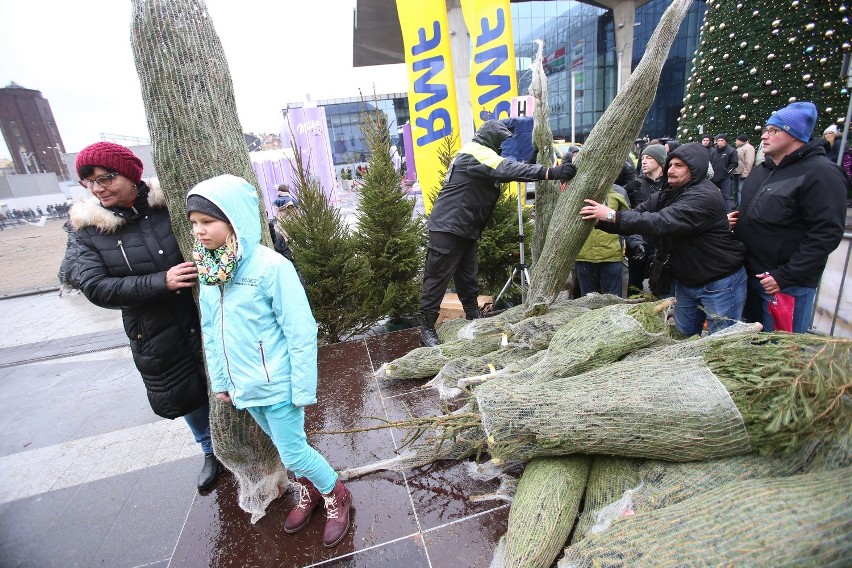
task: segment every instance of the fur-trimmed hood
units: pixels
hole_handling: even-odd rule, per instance
[[[97,198],[93,196],[73,205],[69,212],[69,218],[73,230],[78,231],[91,225],[106,234],[114,233],[128,221],[101,205]],[[152,209],[167,208],[166,197],[157,178],[153,178],[146,182],[149,189],[147,200],[149,205]]]

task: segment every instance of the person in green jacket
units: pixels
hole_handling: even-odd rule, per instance
[[[584,296],[593,292],[600,292],[623,297],[623,249],[620,235],[607,233],[598,229],[593,229],[579,253],[575,267],[579,281],[580,289],[580,295]],[[609,191],[606,203],[609,208],[615,211],[626,210],[630,209],[627,199],[613,187]]]

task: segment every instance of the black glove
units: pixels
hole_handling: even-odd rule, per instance
[[[547,169],[547,180],[555,180],[570,181],[576,174],[576,167],[572,164],[568,163],[564,163],[559,166]]]
[[[646,256],[646,251],[644,245],[640,244],[635,244],[630,252],[629,256],[630,260],[637,261],[641,261],[645,260]]]

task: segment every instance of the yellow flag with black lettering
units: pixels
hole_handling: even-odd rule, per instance
[[[509,118],[511,109],[511,98],[517,95],[517,84],[514,48],[509,0],[462,0],[462,10],[472,43],[470,78],[470,93],[474,125],[477,130],[486,120]]]
[[[426,210],[430,211],[440,185],[439,175],[441,167],[438,151],[444,138],[458,131],[458,115],[450,46],[450,37],[445,0],[396,0],[401,27],[409,85],[408,97],[412,132],[413,149],[418,180],[422,191]]]

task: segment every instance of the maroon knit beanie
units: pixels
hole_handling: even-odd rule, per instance
[[[107,142],[97,142],[86,147],[77,154],[75,168],[79,171],[81,167],[88,166],[94,167],[98,166],[110,170],[115,171],[137,184],[141,181],[143,166],[142,161],[126,147],[118,144]]]

